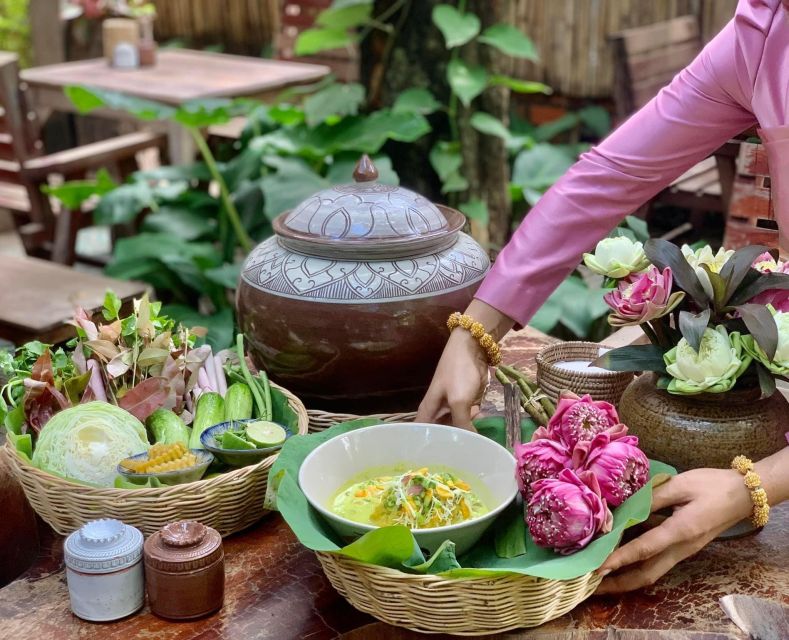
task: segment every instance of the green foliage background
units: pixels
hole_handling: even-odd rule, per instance
[[[11,51],[19,54],[21,66],[28,66],[30,62],[30,36],[27,16],[28,8],[28,0],[0,0],[0,50]]]

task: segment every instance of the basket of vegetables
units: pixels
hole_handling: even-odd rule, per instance
[[[144,298],[136,301],[131,316],[119,318],[120,301],[108,292],[103,312],[106,323],[94,323],[82,309],[76,312],[77,339],[58,349],[36,342],[26,344],[14,354],[0,354],[0,376],[6,381],[0,392],[0,409],[7,437],[0,455],[19,482],[35,511],[60,534],[68,534],[89,520],[114,517],[139,528],[147,536],[173,520],[197,520],[227,535],[246,528],[263,516],[268,474],[284,441],[291,435],[307,433],[308,419],[303,403],[290,392],[268,381],[265,372],[254,372],[244,355],[242,335],[234,348],[214,354],[209,345],[195,346],[203,329],[182,327],[160,313],[160,304]],[[217,455],[205,446],[208,431],[223,423],[230,436],[210,441],[229,455]],[[236,447],[254,455],[239,458],[232,455]]]

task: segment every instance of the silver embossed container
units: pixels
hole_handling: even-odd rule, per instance
[[[144,581],[142,557],[143,545],[143,535],[139,530],[118,520],[110,519],[101,519],[88,522],[64,541],[64,556],[71,607],[74,614],[84,620],[100,622],[120,619],[138,611],[144,604]]]

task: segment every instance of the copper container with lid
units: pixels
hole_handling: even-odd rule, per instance
[[[179,521],[167,525],[149,537],[144,546],[145,576],[149,602],[152,612],[164,618],[179,620],[195,619],[214,613],[222,607],[224,595],[224,555],[221,536],[216,530],[194,521]]]
[[[245,333],[254,363],[267,370],[273,379],[301,397],[312,408],[355,413],[374,413],[415,409],[429,383],[448,336],[446,321],[451,312],[465,310],[490,266],[486,251],[462,230],[466,220],[461,212],[432,202],[411,190],[378,181],[378,171],[367,156],[363,156],[353,174],[354,181],[318,192],[289,211],[284,212],[272,223],[275,235],[258,245],[244,262],[237,294],[239,323]]]

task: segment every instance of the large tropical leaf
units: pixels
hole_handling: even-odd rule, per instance
[[[479,42],[481,42],[497,49],[504,54],[514,57],[528,59],[536,62],[539,58],[536,48],[532,40],[516,27],[509,24],[496,24],[487,28],[479,38]]]
[[[481,94],[485,88],[487,83],[487,72],[482,66],[470,65],[459,59],[452,59],[447,67],[447,80],[452,90],[466,107],[470,106],[472,100]]]

